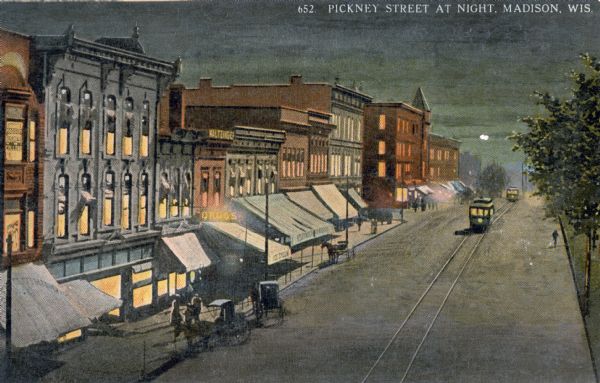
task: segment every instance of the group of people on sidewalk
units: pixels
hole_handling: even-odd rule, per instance
[[[170,325],[174,327],[174,338],[176,339],[183,330],[185,326],[190,327],[193,323],[200,324],[200,316],[202,308],[202,301],[198,294],[195,294],[187,304],[182,316],[179,299],[175,298],[172,302],[169,318]]]

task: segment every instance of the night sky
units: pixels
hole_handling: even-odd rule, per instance
[[[462,149],[482,154],[484,161],[494,160],[515,166],[522,157],[510,150],[512,144],[505,139],[511,131],[525,128],[518,118],[540,112],[531,93],[535,90],[549,91],[560,96],[566,95],[570,86],[567,75],[572,68],[580,68],[578,53],[585,52],[600,56],[600,2],[581,0],[590,4],[593,13],[570,15],[563,4],[563,14],[545,15],[517,14],[467,15],[435,15],[431,7],[429,15],[376,14],[328,15],[326,3],[315,2],[317,14],[298,15],[296,1],[227,1],[172,3],[122,3],[0,4],[0,26],[27,34],[62,34],[72,22],[81,37],[128,36],[136,22],[140,27],[141,41],[148,54],[173,61],[179,55],[183,60],[183,72],[179,81],[194,87],[199,77],[212,77],[215,84],[270,82],[287,82],[290,74],[302,74],[306,81],[333,81],[337,76],[344,85],[356,84],[378,101],[411,101],[418,86],[422,87],[433,111],[433,131],[458,138],[463,142]],[[498,6],[513,0],[490,1]],[[489,141],[479,140],[481,134],[490,135]]]

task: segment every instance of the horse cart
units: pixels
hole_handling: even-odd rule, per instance
[[[208,305],[208,312],[214,321],[201,321],[194,323],[183,324],[183,332],[188,342],[188,348],[196,348],[200,347],[211,350],[217,345],[232,346],[243,344],[249,339],[251,328],[243,313],[236,313],[234,304],[231,300],[225,299],[219,299],[212,302]]]
[[[255,297],[254,308],[256,320],[259,326],[263,326],[281,324],[284,318],[285,312],[282,301],[279,296],[279,286],[277,281],[263,281],[258,283],[257,296]]]
[[[338,262],[340,255],[347,253],[348,249],[348,241],[340,241],[336,243],[326,242],[322,244],[321,248],[327,248],[328,255],[329,259],[329,264],[334,264]]]

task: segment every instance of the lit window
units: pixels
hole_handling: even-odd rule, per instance
[[[29,121],[29,132],[28,136],[29,140],[29,161],[31,162],[35,161],[36,157],[36,122],[34,121]]]
[[[172,195],[170,209],[170,216],[175,217],[179,216],[179,212],[180,190],[180,172],[177,168],[175,175],[174,181],[172,188]]]
[[[92,122],[89,120],[87,120],[84,125],[81,131],[80,144],[80,153],[83,154],[87,155],[91,154],[91,148]]]
[[[209,178],[209,174],[208,170],[204,170],[201,175],[200,190],[201,199],[200,204],[201,202],[201,207],[207,207],[208,205],[208,198]]]
[[[67,232],[67,219],[66,219],[68,207],[68,177],[62,174],[58,179],[57,207],[57,211],[56,234],[58,238],[66,238],[68,233]]]
[[[35,213],[32,209],[28,211],[27,220],[27,247],[30,248],[34,247],[35,243]]]
[[[122,151],[124,156],[132,156],[133,152],[133,144],[132,127],[132,123],[131,119],[126,119],[126,126],[123,133],[122,144]]]
[[[7,161],[22,161],[23,157],[23,121],[6,121],[5,136],[5,157]]]
[[[379,117],[379,129],[381,130],[385,130],[386,126],[386,116],[384,114],[380,114]]]
[[[116,100],[114,96],[110,96],[107,98],[106,119],[106,126],[105,149],[105,153],[108,155],[115,155],[115,151],[116,117]]]
[[[110,226],[114,225],[114,174],[112,171],[108,171],[105,176],[104,200],[103,213],[103,224],[106,226]]]
[[[80,235],[90,235],[90,204],[92,200],[91,189],[91,176],[88,174],[84,174],[81,179],[82,183],[81,194],[82,208],[79,217],[78,226],[78,230]]]
[[[386,175],[386,165],[385,161],[379,161],[378,164],[378,176],[381,177],[385,177]]]
[[[126,230],[130,229],[131,225],[131,193],[132,183],[131,176],[128,172],[124,177],[124,183],[122,191],[121,210],[121,225],[122,229]]]
[[[380,155],[384,155],[386,150],[386,145],[385,141],[379,141],[378,146],[378,154]]]
[[[17,252],[20,250],[21,230],[21,213],[18,211],[14,211],[16,212],[5,213],[4,218],[4,232],[3,245],[4,253],[6,253],[8,249],[7,240],[9,235],[11,236],[12,242],[11,248],[13,252]],[[19,205],[18,201],[14,201],[16,206]]]
[[[214,175],[214,185],[213,193],[214,200],[213,198],[213,203],[215,206],[219,206],[221,201],[221,173],[217,171]]]
[[[148,156],[149,148],[149,125],[148,121],[149,119],[147,115],[146,115],[142,117],[141,123],[141,127],[140,146],[139,153],[141,157],[146,157]]]
[[[147,173],[142,173],[141,178],[140,192],[139,203],[139,207],[138,214],[139,212],[138,222],[141,226],[145,226],[147,223],[147,207],[148,185],[148,178]]]
[[[161,180],[159,200],[159,217],[163,219],[167,218],[167,212],[168,194],[171,188],[168,180],[168,176],[165,172],[161,176]]]

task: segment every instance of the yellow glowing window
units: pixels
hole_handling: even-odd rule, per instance
[[[67,333],[64,335],[57,338],[58,343],[63,343],[72,340],[80,338],[82,335],[82,331],[83,330],[79,329]]]
[[[68,127],[63,125],[60,129],[59,127],[57,145],[58,143],[57,154],[59,155],[63,155],[67,154],[68,150]]]
[[[475,208],[471,208],[470,211],[470,215],[474,216],[477,215],[477,209]]]
[[[113,224],[113,214],[112,205],[113,201],[112,198],[105,198],[104,200],[103,213],[103,224],[107,226],[109,226]]]
[[[152,269],[144,271],[137,273],[132,273],[132,283],[135,283],[147,280],[152,278]]]
[[[121,299],[121,277],[122,276],[118,275],[113,276],[97,280],[91,282],[91,284],[106,294],[118,299]],[[119,316],[121,311],[117,308],[118,309],[113,310],[108,313],[110,315]]]
[[[16,252],[20,250],[20,245],[19,247],[20,240],[21,214],[6,214],[4,217],[4,234],[3,243],[4,253],[8,252],[7,251],[7,245],[6,241],[9,234],[12,236],[12,251]]]
[[[187,285],[186,273],[179,274],[178,272],[176,279],[176,289],[179,290],[185,288]]]
[[[66,215],[64,212],[62,213],[57,214],[57,219],[56,236],[60,238],[65,237],[66,233]]]
[[[186,198],[185,197],[183,204],[182,212],[183,216],[189,216],[190,214],[189,200]]]
[[[380,130],[384,130],[386,127],[386,118],[384,114],[380,114],[379,117],[379,128]]]
[[[378,176],[381,177],[385,177],[386,175],[386,165],[385,161],[379,161],[378,164]]]
[[[385,141],[379,141],[378,144],[378,154],[380,155],[384,155],[386,150],[386,146]]]
[[[167,216],[167,199],[166,197],[162,197],[164,198],[160,200],[159,205],[159,217],[162,218],[166,218]]]
[[[123,149],[123,155],[127,156],[131,156],[132,154],[132,147],[133,145],[131,136],[123,136],[122,143]]]
[[[115,133],[113,132],[107,132],[106,137],[106,145],[105,150],[107,155],[114,155],[115,153]]]
[[[30,121],[29,124],[29,161],[33,162],[34,160],[35,162],[36,154],[36,124],[34,121]]]
[[[173,198],[171,205],[170,213],[172,217],[177,217],[179,214],[179,209],[178,200],[175,198]]]
[[[152,303],[152,297],[153,299],[152,290],[152,285],[151,284],[133,289],[133,307],[136,308],[148,305]]]
[[[123,194],[122,199],[122,208],[121,221],[121,225],[123,229],[129,229],[130,227],[130,209],[129,205],[130,201],[130,197],[129,194]]]
[[[5,157],[7,161],[22,161],[23,157],[23,123],[19,121],[7,121],[5,131]]]
[[[169,280],[169,295],[174,295],[176,291],[176,277],[177,277],[176,273],[170,273],[168,278]]]
[[[35,212],[33,211],[28,211],[27,224],[27,247],[32,248],[30,247],[34,247],[35,233]]]
[[[148,136],[146,135],[141,135],[140,142],[140,156],[143,157],[147,157],[148,155]]]
[[[163,279],[165,280],[159,280],[157,283],[157,295],[160,296],[164,295],[168,293],[168,283],[167,279]]]
[[[83,154],[91,154],[91,130],[87,129],[83,129],[81,132],[80,147],[80,152]]]
[[[138,220],[139,224],[143,226],[146,225],[147,208],[146,207],[146,197],[145,195],[141,195],[139,201],[139,215]]]
[[[84,235],[88,235],[89,233],[89,206],[85,205],[82,209],[79,219],[79,234]]]
[[[196,273],[195,271],[191,271],[189,274],[190,280],[192,282],[194,282],[196,278]]]

